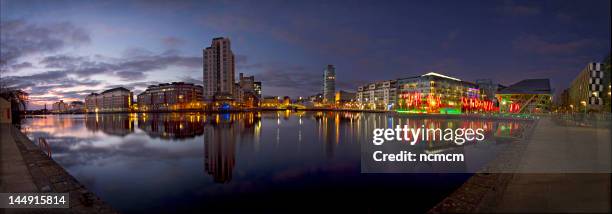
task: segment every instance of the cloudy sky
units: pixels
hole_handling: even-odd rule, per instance
[[[82,100],[86,94],[120,86],[134,90],[135,94],[144,90],[147,85],[175,81],[202,83],[202,49],[210,45],[212,37],[230,37],[237,60],[237,73],[242,72],[263,82],[264,95],[308,96],[319,91],[325,64],[335,64],[339,89],[355,90],[358,85],[371,81],[418,75],[433,71],[471,81],[480,78],[490,78],[502,84],[511,84],[525,78],[550,78],[556,91],[562,90],[588,62],[602,60],[610,51],[610,0],[568,1],[357,1],[304,1],[298,0],[280,1],[44,1],[0,0],[1,36],[1,81],[4,86],[18,87],[30,92],[30,108],[36,109],[58,100]]]

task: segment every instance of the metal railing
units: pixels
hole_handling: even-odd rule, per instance
[[[41,151],[46,153],[46,154],[50,159],[52,155],[51,149],[49,145],[45,139],[41,137],[39,137],[38,140],[38,145]]]

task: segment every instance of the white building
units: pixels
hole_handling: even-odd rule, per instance
[[[357,96],[357,100],[363,109],[369,109],[386,110],[393,109],[395,105],[397,92],[396,86],[397,80],[388,80],[386,81],[382,81],[370,83],[362,86],[358,87]]]
[[[62,113],[67,112],[69,107],[68,104],[63,102],[63,100],[61,100],[58,102],[53,103],[52,107],[52,111],[56,113]]]
[[[132,104],[133,100],[133,96],[132,92],[127,89],[122,87],[110,89],[99,94],[93,93],[85,97],[85,104],[87,112],[126,112],[130,111]]]

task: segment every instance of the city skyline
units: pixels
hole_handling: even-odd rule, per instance
[[[322,83],[322,70],[328,63],[337,66],[336,91],[345,90],[356,91],[358,86],[368,82],[408,77],[432,71],[471,81],[481,78],[490,78],[499,83],[508,85],[526,78],[550,78],[552,86],[557,94],[567,87],[585,65],[590,62],[601,62],[609,52],[610,39],[609,1],[561,2],[487,1],[394,3],[373,6],[373,2],[357,2],[352,6],[337,2],[280,2],[260,4],[253,2],[228,3],[190,2],[173,3],[153,2],[40,2],[31,7],[28,2],[0,1],[2,13],[2,81],[30,92],[31,109],[39,109],[61,99],[65,101],[83,100],[86,95],[122,85],[138,94],[149,85],[179,81],[202,85],[202,49],[208,47],[212,38],[225,37],[232,39],[232,49],[236,57],[236,72],[254,76],[264,84],[264,96],[307,96],[319,93]],[[281,21],[261,15],[273,12],[287,18]]]

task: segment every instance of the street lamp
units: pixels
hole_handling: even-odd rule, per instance
[[[586,116],[587,109],[586,105],[587,107],[586,103],[587,105],[586,101],[581,101],[581,103],[584,107],[584,112]]]

